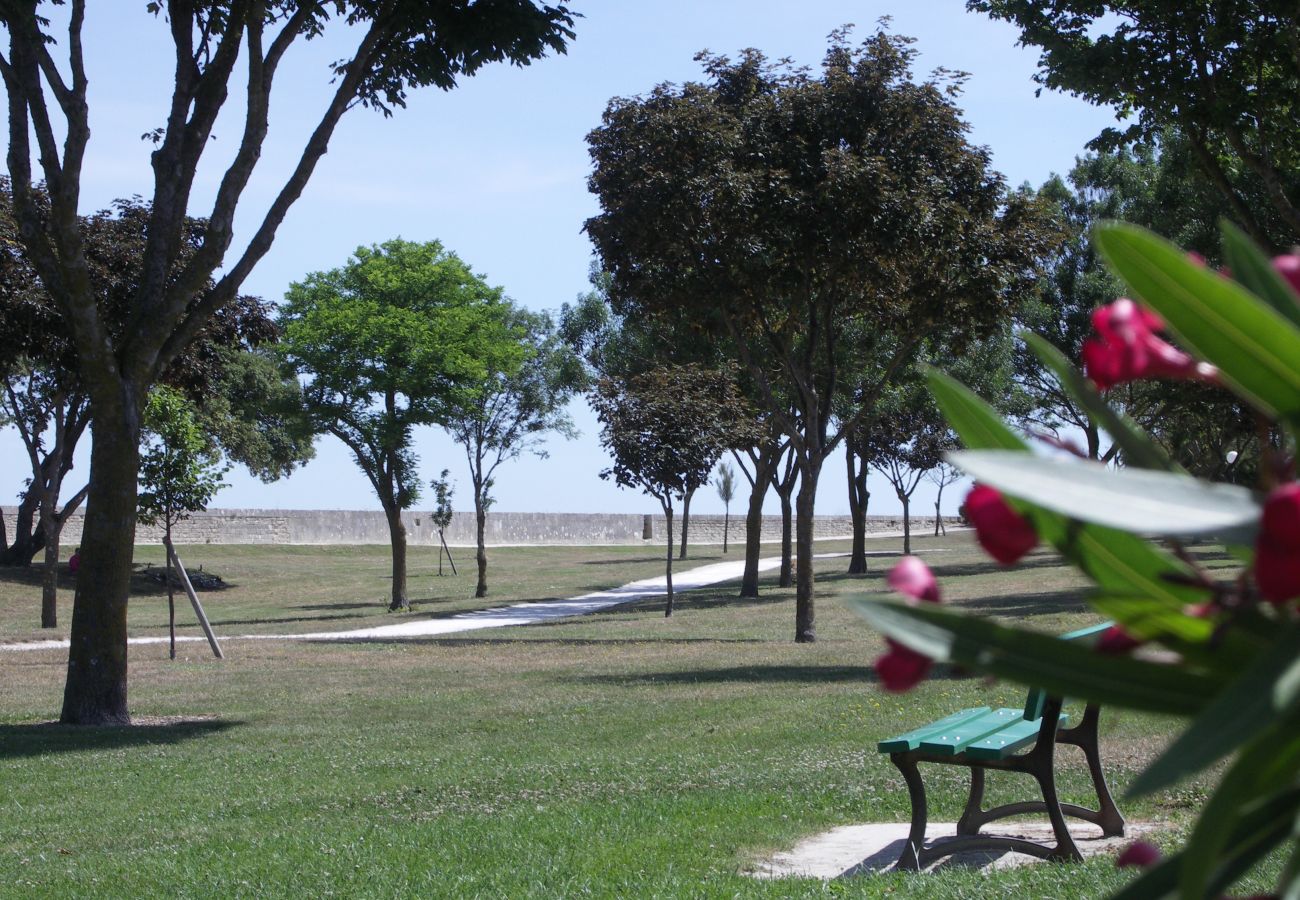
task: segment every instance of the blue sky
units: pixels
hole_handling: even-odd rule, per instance
[[[584,290],[592,252],[581,225],[597,208],[584,183],[590,167],[584,141],[611,97],[641,94],[663,81],[682,82],[700,77],[693,57],[701,48],[728,55],[746,47],[816,66],[832,29],[853,22],[864,36],[881,16],[893,16],[892,30],[916,38],[921,74],[939,66],[972,73],[961,100],[974,142],[990,147],[995,166],[1013,184],[1042,182],[1051,172],[1066,172],[1089,139],[1114,120],[1109,112],[1057,94],[1034,95],[1035,51],[1015,47],[1016,30],[965,11],[963,0],[915,0],[909,3],[845,2],[841,0],[662,0],[654,3],[574,0],[581,15],[569,53],[522,68],[491,67],[451,92],[420,90],[391,119],[361,108],[346,115],[306,191],[280,229],[274,247],[246,282],[245,292],[276,300],[304,273],[341,266],[356,247],[398,236],[411,240],[438,239],[509,295],[531,308],[555,310]],[[149,146],[140,136],[164,123],[170,68],[166,25],[135,4],[91,4],[86,28],[93,134],[82,191],[85,212],[105,207],[113,198],[150,193]],[[651,512],[656,501],[601,481],[597,473],[608,465],[593,417],[580,399],[571,410],[582,436],[548,443],[549,459],[522,459],[500,470],[496,491],[499,510]],[[293,163],[329,94],[327,63],[346,54],[346,34],[299,46],[285,61],[272,102],[271,129],[259,171],[245,196],[236,226],[247,236]],[[231,507],[378,509],[376,497],[340,443],[322,436],[315,460],[287,480],[267,486],[235,470],[213,505]],[[238,106],[232,99],[200,174],[191,213],[201,216],[238,138]],[[449,467],[459,484],[458,509],[470,503],[463,453],[433,428],[416,440],[424,482]],[[20,442],[8,429],[0,437],[0,503],[11,504],[27,468]],[[846,513],[842,461],[831,460],[819,486],[818,513]],[[892,513],[900,508],[887,483],[872,476],[872,513]],[[697,498],[696,510],[721,512],[721,503],[711,490]],[[89,464],[84,452],[68,488],[75,491]],[[915,505],[932,506],[922,485]],[[961,500],[957,493],[945,498],[946,512]]]

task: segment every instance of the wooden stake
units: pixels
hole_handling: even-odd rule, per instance
[[[201,626],[216,658],[223,659],[224,655],[184,567],[172,546],[168,543],[167,548],[170,560],[174,563],[180,575],[183,586],[187,594]]]

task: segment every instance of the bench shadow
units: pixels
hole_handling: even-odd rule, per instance
[[[26,725],[0,725],[0,759],[16,759],[43,756],[53,753],[99,751],[142,746],[172,745],[221,733],[243,723],[235,721],[218,719],[183,719],[177,722],[123,726],[71,726],[52,722]]]
[[[660,672],[581,676],[575,679],[585,683],[630,686],[650,684],[721,684],[732,683],[765,684],[773,683],[814,684],[855,682],[872,683],[879,682],[873,666],[834,665],[830,666],[796,665],[762,665],[713,669],[673,670]],[[965,680],[976,676],[949,666],[937,665],[928,676],[926,680]]]

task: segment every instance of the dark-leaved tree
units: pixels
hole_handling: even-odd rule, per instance
[[[175,76],[152,156],[153,183],[140,279],[121,336],[114,336],[99,301],[79,216],[82,174],[91,140],[84,0],[67,3],[66,36],[60,36],[38,0],[0,4],[0,22],[10,41],[0,66],[8,100],[10,197],[28,258],[64,315],[84,378],[95,425],[90,482],[61,720],[68,724],[128,723],[126,615],[134,534],[141,416],[148,390],[219,309],[234,301],[251,270],[268,253],[280,224],[305,188],[344,113],[362,104],[388,113],[405,102],[408,89],[432,85],[448,89],[486,64],[502,61],[523,65],[551,50],[564,51],[573,17],[563,4],[542,5],[526,0],[425,0],[307,0],[291,3],[239,0],[146,4],[153,25],[167,30],[174,46]],[[332,93],[295,164],[263,213],[252,213],[249,242],[231,257],[236,211],[266,146],[273,86],[281,65],[295,47],[336,28],[354,40],[332,66]],[[196,176],[232,87],[245,97],[232,156],[218,182],[201,243],[187,263],[178,259]],[[33,159],[38,160],[51,199],[48,214],[34,201]]]

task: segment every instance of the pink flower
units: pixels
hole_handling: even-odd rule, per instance
[[[1118,625],[1112,625],[1099,636],[1096,646],[1096,650],[1101,653],[1108,654],[1124,654],[1140,646],[1143,642],[1133,637]]]
[[[1126,848],[1116,859],[1116,865],[1121,868],[1128,867],[1148,868],[1158,862],[1162,855],[1160,850],[1151,843],[1144,841],[1135,841]]]
[[[1255,580],[1263,597],[1273,603],[1279,603],[1300,596],[1300,483],[1292,482],[1276,487],[1265,500],[1259,535],[1257,539],[1254,566]]]
[[[1296,293],[1300,295],[1300,254],[1288,254],[1275,257],[1272,262],[1275,269],[1290,285]]]
[[[939,588],[936,578],[926,564],[916,556],[904,556],[889,573],[886,580],[890,588],[904,595],[910,599],[936,603],[940,602]]]
[[[1082,355],[1086,372],[1099,389],[1104,390],[1115,385],[1144,378],[1159,377],[1211,379],[1217,373],[1213,367],[1198,361],[1155,335],[1164,328],[1164,322],[1157,314],[1141,307],[1128,298],[1121,298],[1094,311],[1092,319],[1095,334],[1084,342]]]
[[[964,514],[976,530],[977,539],[986,552],[1002,565],[1012,565],[1038,544],[1038,536],[1031,523],[1014,510],[997,490],[985,485],[976,485],[970,491],[963,505]]]
[[[931,659],[890,638],[885,638],[889,650],[875,662],[875,670],[883,687],[889,692],[906,692],[925,679],[933,664]],[[897,563],[889,573],[886,580],[892,589],[904,595],[910,603],[926,602],[940,603],[940,595],[937,580],[926,564],[915,556],[906,556]]]
[[[887,637],[888,652],[876,660],[874,667],[881,684],[887,691],[899,693],[908,691],[925,679],[934,663],[931,659]]]

